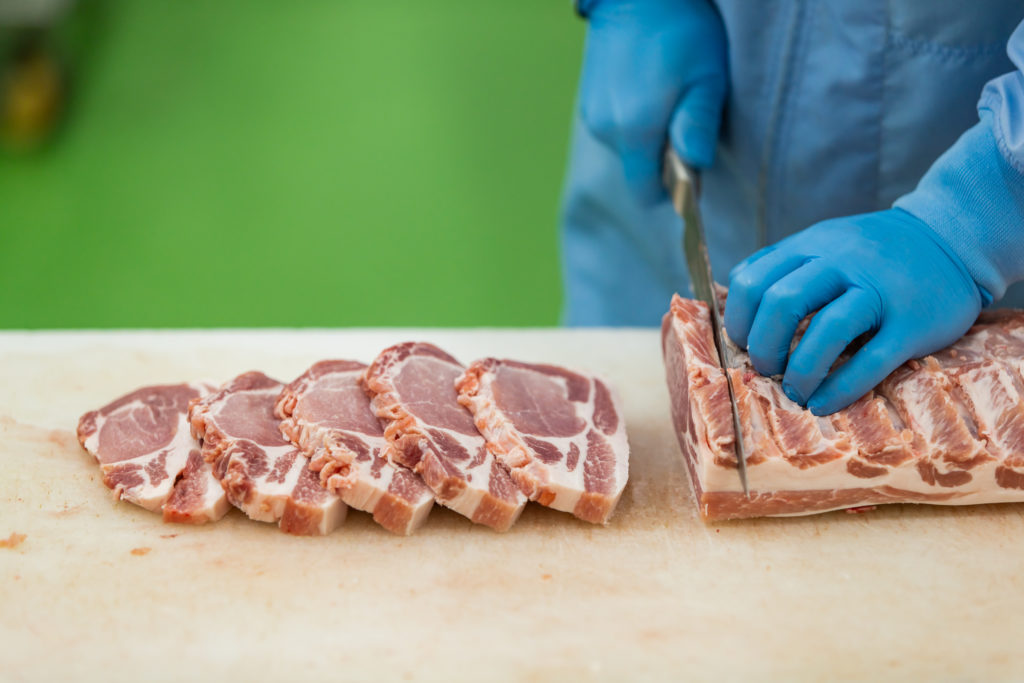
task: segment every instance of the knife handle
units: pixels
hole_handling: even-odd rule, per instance
[[[672,144],[668,142],[665,147],[663,158],[663,183],[677,212],[682,216],[690,202],[696,200],[700,193],[700,175],[698,170],[684,162],[677,153]]]

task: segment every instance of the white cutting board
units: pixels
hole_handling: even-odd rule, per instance
[[[0,680],[179,680],[188,678],[265,680],[426,679],[563,681],[661,679],[1024,679],[1024,505],[953,508],[891,506],[871,513],[744,521],[707,526],[698,520],[670,423],[658,339],[654,331],[349,330],[125,333],[0,333],[0,540],[15,532],[27,536],[17,548],[0,548]],[[511,532],[500,536],[439,508],[413,538],[393,537],[357,511],[329,537],[295,538],[233,512],[218,524],[198,528],[162,524],[158,516],[113,500],[72,433],[80,414],[140,385],[200,378],[222,380],[254,367],[288,381],[318,358],[347,357],[369,361],[379,348],[408,339],[432,340],[466,362],[485,354],[559,363],[604,374],[622,396],[632,449],[630,482],[609,528],[600,528],[531,504]]]

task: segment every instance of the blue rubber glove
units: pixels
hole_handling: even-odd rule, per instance
[[[831,414],[855,401],[906,360],[931,353],[952,343],[969,329],[987,297],[949,245],[921,220],[899,208],[823,221],[752,255],[732,269],[725,315],[726,330],[734,342],[748,349],[755,369],[766,376],[784,373],[783,388],[788,397],[819,415]],[[830,368],[851,341],[866,333],[873,335],[851,358],[829,375]],[[792,354],[789,347],[800,320],[820,308]]]
[[[594,0],[580,3],[579,9],[589,22],[580,89],[581,119],[595,137],[612,148],[621,159],[627,184],[642,204],[651,204],[665,197],[661,182],[662,149],[669,135],[682,159],[697,168],[707,168],[713,161],[727,88],[726,39],[721,19],[707,0]]]

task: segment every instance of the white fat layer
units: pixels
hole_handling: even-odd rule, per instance
[[[211,464],[204,463],[198,476],[204,479],[204,495],[198,508],[188,511],[196,517],[204,518],[208,521],[215,521],[224,516],[231,507],[226,495],[219,483],[214,476]]]
[[[327,535],[343,523],[347,515],[348,506],[343,503],[339,498],[330,496],[321,503],[320,507],[323,513],[316,530],[319,535]]]

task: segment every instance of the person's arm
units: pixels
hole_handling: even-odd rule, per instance
[[[985,292],[986,303],[1001,298],[1010,284],[1024,279],[1024,26],[1023,22],[1013,33],[1008,44],[1008,54],[1017,69],[991,81],[985,86],[978,105],[980,120],[934,163],[915,190],[897,200],[894,205],[919,218],[936,231],[960,258],[974,279]]]
[[[897,200],[890,210],[824,221],[754,254],[732,270],[725,314],[727,331],[735,342],[748,348],[755,369],[766,375],[784,374],[783,387],[789,397],[820,415],[838,411],[867,392],[904,361],[942,349],[964,334],[983,306],[1002,296],[1009,285],[1024,278],[1024,23],[1011,36],[1007,51],[1017,69],[986,84],[979,105],[980,120],[934,163],[915,190]],[[832,373],[830,369],[849,343],[862,335],[871,336],[861,349]],[[799,321],[818,310],[793,353],[788,350]]]

